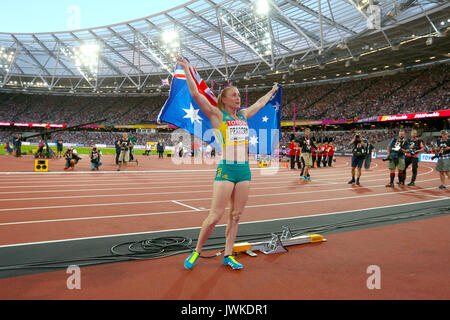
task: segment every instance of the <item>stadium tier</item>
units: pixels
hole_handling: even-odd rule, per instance
[[[448,63],[430,68],[412,71],[399,72],[398,74],[366,79],[342,82],[330,85],[321,85],[284,89],[282,112],[282,120],[293,120],[295,111],[297,121],[308,120],[330,120],[364,118],[377,116],[436,111],[450,109],[450,96],[449,92],[450,70]],[[158,114],[168,97],[164,95],[158,96],[132,97],[66,97],[46,95],[29,95],[2,93],[0,97],[0,122],[34,123],[48,123],[73,125],[82,123],[86,123],[100,119],[114,117],[117,125],[133,125],[143,123],[155,123]],[[247,105],[253,104],[261,95],[263,91],[253,91],[248,93],[248,99],[244,100],[245,90],[241,90],[241,96]]]

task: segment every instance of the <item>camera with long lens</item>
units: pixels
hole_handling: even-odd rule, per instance
[[[413,141],[410,145],[409,152],[411,155],[415,155],[416,151],[415,149],[416,145]]]
[[[442,143],[438,146],[440,149],[440,151],[435,153],[435,154],[431,159],[431,160],[438,159],[443,156],[444,152],[444,150],[447,146],[447,144],[446,143]]]

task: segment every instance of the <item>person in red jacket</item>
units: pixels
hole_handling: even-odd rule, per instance
[[[322,160],[323,167],[325,167],[327,166],[328,146],[328,138],[324,138],[324,143],[323,147]]]
[[[334,154],[334,148],[333,143],[331,138],[328,145],[328,166],[331,167],[332,165]]]
[[[323,149],[321,144],[322,142],[321,138],[318,138],[317,141],[316,158],[317,169],[321,167],[322,155]]]
[[[291,136],[291,141],[289,145],[290,165],[290,169],[293,170],[295,169],[295,164],[296,148],[297,146],[295,142],[295,138],[292,138]]]

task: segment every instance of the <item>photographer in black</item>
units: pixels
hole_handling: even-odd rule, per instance
[[[15,152],[14,153],[15,156],[17,157],[21,157],[21,151],[22,141],[22,137],[20,133],[16,133],[15,135],[14,133],[13,143]]]
[[[56,158],[61,158],[63,153],[63,141],[62,139],[58,139],[56,144],[57,148],[57,151]]]
[[[438,171],[440,176],[441,186],[440,184],[439,189],[446,189],[445,182],[445,175],[450,180],[450,141],[448,137],[448,132],[445,130],[441,130],[441,137],[437,141],[436,146],[434,149],[435,155],[438,159],[436,167],[436,171]]]
[[[157,144],[157,150],[158,156],[160,159],[164,158],[164,153],[165,147],[164,142],[160,139]]]
[[[120,139],[118,139],[114,142],[116,154],[115,160],[115,164],[118,165],[119,165],[119,158],[121,149],[120,144]]]
[[[129,160],[130,162],[130,150],[132,146],[133,146],[130,137],[129,139],[127,133],[124,133],[122,138],[119,140],[118,144],[120,147],[120,154],[118,160],[119,162],[117,171],[121,171],[122,170],[122,166],[124,166],[126,170]]]
[[[385,187],[394,187],[395,172],[395,168],[399,169],[398,170],[398,177],[399,181],[398,183],[400,187],[404,187],[404,183],[405,179],[404,175],[405,165],[405,153],[409,151],[409,143],[406,138],[405,139],[406,134],[404,129],[400,129],[398,138],[393,138],[390,142],[387,148],[388,151],[387,158],[389,162],[388,164],[388,168],[390,171],[390,182]]]
[[[409,151],[405,155],[405,169],[403,175],[403,179],[406,180],[406,172],[409,165],[412,165],[412,173],[411,182],[407,186],[414,186],[418,171],[419,154],[424,151],[424,144],[422,140],[417,137],[417,130],[413,129],[412,128],[409,141]]]
[[[305,131],[305,135],[304,137],[300,137],[297,141],[301,149],[301,156],[304,162],[304,165],[301,172],[300,177],[301,178],[305,181],[311,181],[310,175],[309,174],[309,170],[313,164],[312,159],[312,148],[316,148],[316,146],[313,141],[313,140],[310,136],[310,129],[306,127]]]
[[[76,150],[71,147],[68,147],[65,152],[63,156],[66,160],[66,164],[65,165],[64,170],[68,170],[69,168],[73,170],[78,162],[78,161],[82,159],[82,158],[79,157]]]
[[[90,153],[91,165],[91,171],[98,171],[100,166],[102,165],[101,158],[101,151],[96,148],[98,147],[93,147]]]
[[[366,146],[367,153],[366,154],[364,161],[364,166],[365,170],[369,170],[370,168],[371,163],[372,159],[372,153],[374,149],[374,145],[371,143],[370,138],[363,140]]]
[[[365,158],[367,153],[366,144],[364,144],[363,140],[359,134],[357,134],[350,143],[350,147],[352,151],[352,165],[351,163],[352,171],[351,169],[352,175],[352,179],[347,183],[350,184],[356,183],[356,185],[360,185],[361,169]],[[356,175],[356,180],[354,179]]]

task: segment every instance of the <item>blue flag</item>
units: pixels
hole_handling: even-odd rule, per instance
[[[283,89],[280,85],[278,90],[272,97],[266,106],[248,120],[249,130],[249,153],[253,154],[268,155],[277,154],[279,142],[281,137],[281,110]]]

